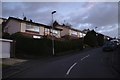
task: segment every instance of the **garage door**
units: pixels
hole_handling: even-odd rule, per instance
[[[12,41],[13,40],[2,40],[4,39],[0,40],[0,44],[1,48],[0,46],[1,52],[0,50],[1,53],[0,58],[10,58],[10,45]]]

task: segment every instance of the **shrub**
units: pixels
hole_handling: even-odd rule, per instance
[[[45,38],[40,39],[36,39],[28,37],[25,36],[20,33],[16,33],[12,35],[11,34],[11,39],[16,40],[16,48],[15,46],[16,53],[20,53],[21,55],[21,53],[33,55],[51,55],[52,53],[52,40]],[[72,40],[60,41],[54,41],[55,45],[54,43],[55,53],[59,54],[57,53],[68,51],[70,50],[81,49],[83,48],[82,41],[83,40],[77,39],[76,40]]]
[[[93,29],[92,31],[87,32],[86,36],[84,38],[84,44],[86,44],[92,47],[96,47],[97,45],[97,38],[96,33]]]
[[[10,38],[10,34],[5,32],[2,33],[2,38],[5,39],[9,39]]]

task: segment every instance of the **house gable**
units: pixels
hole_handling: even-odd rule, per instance
[[[6,32],[10,34],[10,35],[14,33],[22,31],[21,30],[21,26],[20,28],[21,24],[21,23],[15,20],[11,20],[13,19],[9,20],[8,20],[5,27],[4,32]]]

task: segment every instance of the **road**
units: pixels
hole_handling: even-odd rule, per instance
[[[110,67],[105,64],[103,54],[105,54],[105,53],[104,51],[103,53],[101,48],[96,48],[89,51],[86,51],[80,52],[76,54],[72,55],[74,54],[68,56],[60,57],[54,57],[54,58],[43,61],[39,60],[40,59],[33,60],[30,62],[29,60],[29,64],[27,64],[29,67],[18,73],[13,75],[13,76],[9,77],[12,78],[115,78],[116,76],[116,72],[111,69]]]

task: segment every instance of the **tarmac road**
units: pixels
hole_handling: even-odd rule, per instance
[[[105,54],[105,52],[103,52],[101,48],[96,48],[94,49],[93,49],[89,51],[79,52],[78,54],[67,56],[55,58],[55,56],[53,59],[49,59],[44,61],[44,59],[41,63],[41,60],[37,59],[36,60],[32,60],[31,63],[29,60],[29,64],[25,66],[29,66],[29,68],[27,68],[20,72],[9,77],[10,78],[116,78],[116,72],[112,70],[109,66],[106,66],[105,62],[104,64],[103,54]]]

